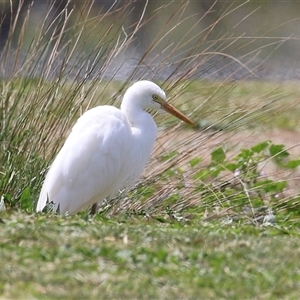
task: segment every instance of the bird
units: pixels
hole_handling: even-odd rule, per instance
[[[157,126],[151,114],[146,111],[147,109],[164,110],[185,122],[194,126],[192,121],[167,101],[165,92],[154,82],[145,80],[134,82],[126,91],[121,102],[120,109],[108,105],[98,106],[84,112],[74,125],[64,144],[55,158],[47,173],[37,202],[36,211],[41,213],[48,203],[53,203],[53,210],[61,214],[74,214],[80,211],[86,210],[91,206],[95,209],[95,205],[124,189],[133,186],[139,178],[151,155],[158,131]]]

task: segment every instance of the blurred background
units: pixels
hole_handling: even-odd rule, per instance
[[[79,50],[92,60],[97,56],[98,50],[106,53],[99,62],[99,68],[106,62],[111,49],[115,50],[114,56],[110,61],[110,67],[106,69],[103,77],[122,79],[129,77],[149,77],[165,80],[176,73],[180,76],[213,79],[249,79],[294,80],[300,77],[300,2],[291,0],[279,1],[215,1],[211,0],[201,1],[119,1],[107,0],[85,1],[61,1],[1,0],[0,5],[0,47],[2,52],[9,48],[10,54],[1,57],[6,62],[1,71],[2,76],[8,76],[16,66],[15,56],[18,51],[18,64],[22,64],[32,43],[37,34],[37,28],[44,26],[44,38],[49,39],[63,27],[64,39],[72,39],[81,28],[80,19],[84,25],[84,47]],[[69,75],[79,73],[75,69]],[[9,39],[10,47],[5,46]],[[23,44],[20,52],[20,39]],[[100,73],[101,69],[93,71]],[[72,66],[72,60],[68,63]]]

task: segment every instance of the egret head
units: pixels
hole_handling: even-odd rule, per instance
[[[189,124],[194,125],[194,123],[173,106],[166,101],[166,95],[164,91],[160,87],[154,83],[150,81],[142,80],[144,81],[139,81],[133,84],[125,93],[121,108],[129,107],[134,108],[140,108],[144,110],[147,109],[155,109],[157,110],[161,109],[175,116],[180,119]]]
[[[166,102],[166,97],[165,93],[159,86],[154,83],[150,81],[142,80],[144,81],[139,81],[135,83],[130,87],[129,87],[124,96],[124,101],[130,101],[133,106],[139,107],[143,109],[158,109],[162,108],[160,102]]]

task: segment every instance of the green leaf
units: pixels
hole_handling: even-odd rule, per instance
[[[287,185],[287,181],[277,181],[279,182],[274,182],[268,185],[267,186],[265,189],[266,192],[281,192],[285,189]]]
[[[21,195],[20,200],[21,209],[30,209],[32,206],[31,196],[30,187],[28,187],[30,186],[26,187],[23,191]]]
[[[253,154],[253,152],[249,149],[241,149],[240,152],[237,157],[238,157],[239,160],[247,161],[252,158]]]
[[[259,153],[266,149],[270,144],[270,141],[266,141],[264,142],[263,142],[253,146],[254,147],[251,147],[252,152],[257,153]]]
[[[298,167],[299,165],[300,167],[300,160],[292,160],[288,162],[283,166],[290,169],[294,169]]]
[[[210,170],[206,169],[204,169],[196,173],[193,177],[193,179],[198,180],[198,179],[200,180],[204,180],[208,178],[211,174]]]
[[[189,163],[191,167],[195,167],[196,165],[200,163],[201,159],[202,158],[197,157],[193,158],[193,159],[189,161]]]
[[[220,147],[216,149],[211,153],[211,161],[215,163],[220,163],[224,162],[225,158],[226,160],[226,155],[222,147]]]
[[[175,173],[175,169],[173,168],[169,168],[171,169],[167,169],[163,174],[164,179],[165,178],[169,178],[175,176],[173,175],[177,175]]]
[[[142,187],[140,188],[136,191],[139,198],[143,201],[147,200],[154,194],[155,190],[154,188],[150,186],[145,186],[147,187]]]
[[[269,148],[270,155],[273,156],[274,156],[275,159],[280,159],[285,158],[289,156],[289,154],[285,149],[284,150],[285,146],[280,144],[281,145],[276,145],[272,144]]]
[[[225,169],[230,170],[228,171],[234,172],[238,169],[238,165],[235,163],[228,163],[225,165]]]
[[[12,195],[8,193],[4,194],[3,193],[4,202],[10,203],[12,198]]]
[[[287,181],[275,181],[277,182],[270,180],[266,180],[258,182],[253,186],[256,187],[261,187],[264,192],[269,193],[275,193],[282,192],[287,185]]]
[[[160,157],[161,160],[163,161],[167,161],[173,158],[177,155],[178,155],[178,151],[174,150],[175,151],[172,151],[161,156]]]
[[[220,172],[224,170],[224,169],[221,165],[219,168],[219,166],[217,167],[212,167],[208,170],[210,170],[210,175],[215,178],[219,175]]]

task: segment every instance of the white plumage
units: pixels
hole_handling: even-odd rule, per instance
[[[55,203],[55,209],[59,208],[60,214],[67,213],[72,214],[85,209],[94,203],[98,203],[123,188],[132,185],[140,176],[150,156],[157,134],[157,127],[151,115],[144,111],[144,109],[163,109],[190,124],[194,123],[168,103],[164,91],[151,81],[139,81],[131,86],[125,93],[120,110],[112,106],[98,106],[86,112],[78,119],[65,143],[52,164],[44,182],[39,198],[36,210],[41,212],[49,200]]]

